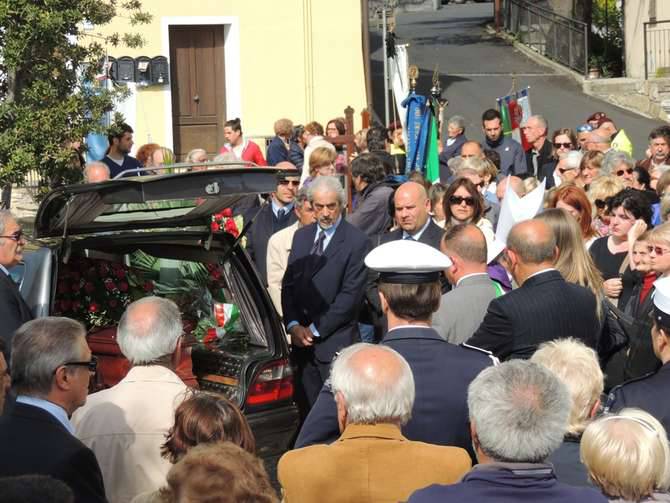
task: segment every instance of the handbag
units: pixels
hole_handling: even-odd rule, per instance
[[[604,297],[602,301],[604,323],[597,346],[597,352],[603,366],[617,352],[628,345],[630,341],[634,322],[633,317],[626,314]]]

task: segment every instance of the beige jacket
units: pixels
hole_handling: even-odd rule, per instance
[[[72,418],[76,436],[95,453],[104,479],[106,495],[110,503],[126,503],[142,492],[153,491],[165,485],[165,478],[171,466],[169,462],[160,456],[160,446],[164,443],[167,430],[173,425],[175,408],[185,396],[188,388],[174,372],[162,366],[153,365],[133,367],[117,385],[89,396],[86,405],[76,411]]]
[[[267,269],[268,291],[278,313],[282,316],[281,295],[281,288],[283,277],[285,273],[292,244],[294,234],[300,226],[300,222],[296,222],[290,226],[277,232],[271,236],[268,242],[266,263]]]
[[[278,478],[282,488],[285,503],[394,503],[407,500],[414,491],[432,484],[449,484],[457,482],[471,467],[471,459],[465,450],[457,447],[440,446],[408,440],[401,433],[397,426],[390,424],[348,425],[339,440],[329,445],[316,445],[287,452],[280,460],[278,466]]]

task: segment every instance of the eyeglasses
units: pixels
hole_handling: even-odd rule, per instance
[[[596,199],[594,202],[595,206],[600,209],[603,209],[609,205],[612,199],[613,198],[609,197],[604,200],[600,199]]]
[[[577,169],[575,168],[558,168],[558,170],[560,174],[564,174],[568,171],[571,171]]]
[[[23,230],[20,229],[9,235],[0,236],[0,238],[5,238],[10,239],[16,242],[18,242],[22,240],[24,236]]]
[[[300,185],[300,181],[288,180],[281,180],[277,183],[280,185],[289,185],[294,186],[296,187]]]
[[[453,195],[449,197],[449,201],[450,205],[461,205],[464,201],[467,206],[474,206],[475,202],[474,198],[469,196],[467,197],[457,196]]]
[[[563,148],[569,149],[572,148],[572,143],[570,142],[565,143],[555,142],[553,144],[556,149]]]
[[[654,246],[648,245],[647,248],[648,253],[654,253],[658,256],[662,256],[668,253],[670,253],[670,250],[664,248],[659,246]]]
[[[91,356],[91,360],[86,362],[67,362],[62,365],[65,366],[80,366],[87,367],[89,372],[96,372],[97,368],[98,361],[96,356]]]
[[[616,171],[616,175],[620,177],[624,175],[624,173],[631,174],[633,173],[633,169],[632,168],[628,168],[624,170],[620,170]]]
[[[593,131],[593,127],[589,124],[584,124],[582,125],[577,127],[576,130],[579,133],[585,132],[589,132]]]

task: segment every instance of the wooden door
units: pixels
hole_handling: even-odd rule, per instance
[[[224,142],[223,127],[225,120],[224,35],[223,25],[200,25],[198,26],[170,26],[169,33],[171,72],[173,133],[175,155],[181,161],[192,148],[204,148],[210,156],[215,155]]]

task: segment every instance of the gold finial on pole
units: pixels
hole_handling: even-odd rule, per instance
[[[410,65],[408,69],[408,76],[410,80],[410,89],[411,91],[415,91],[416,86],[418,77],[419,75],[419,70],[417,66],[415,65]]]

